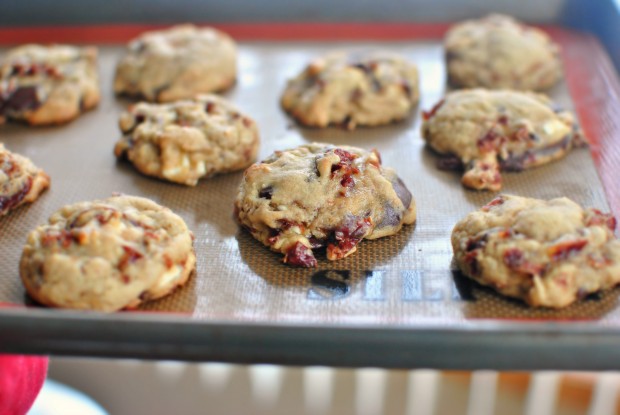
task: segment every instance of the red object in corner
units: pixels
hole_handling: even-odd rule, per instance
[[[31,407],[40,391],[46,378],[48,365],[48,358],[39,356],[9,355],[0,355],[0,415],[25,415]]]

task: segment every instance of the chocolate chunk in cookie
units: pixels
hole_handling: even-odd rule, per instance
[[[583,145],[585,140],[572,114],[567,111],[558,110],[548,97],[541,94],[504,90],[473,89],[451,92],[428,112],[423,112],[422,136],[430,147],[448,159],[439,163],[440,168],[466,169],[462,179],[463,185],[471,189],[497,191],[501,189],[501,179],[500,170],[519,171],[561,158],[574,147]]]
[[[584,209],[567,198],[554,199],[549,201],[506,195],[501,195],[477,211],[470,214],[456,224],[452,233],[452,244],[456,261],[464,274],[482,284],[491,287],[503,295],[521,299],[530,305],[557,308],[564,307],[589,294],[612,287],[620,282],[620,243],[615,236],[616,221],[613,216],[592,208]]]
[[[171,211],[145,198],[126,196],[118,196],[103,200],[77,203],[63,207],[49,218],[48,223],[40,226],[30,233],[23,251],[20,264],[20,274],[27,292],[35,301],[48,306],[65,308],[110,311],[136,307],[143,302],[163,297],[186,282],[195,267],[196,259],[192,244],[193,236],[183,220]]]
[[[246,170],[235,204],[235,211],[239,223],[251,232],[254,237],[275,251],[284,254],[284,262],[294,266],[311,267],[318,265],[312,250],[326,248],[328,259],[333,260],[343,258],[355,252],[358,244],[363,239],[373,239],[398,233],[403,224],[411,224],[416,220],[415,204],[412,195],[392,169],[383,167],[378,153],[353,147],[314,143],[283,151],[278,151],[262,162],[254,164]]]

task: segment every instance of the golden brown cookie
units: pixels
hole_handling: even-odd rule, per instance
[[[195,186],[199,179],[221,173],[234,171],[246,168],[255,160],[259,145],[259,135],[256,123],[249,117],[240,113],[236,107],[224,99],[215,95],[200,95],[194,99],[165,104],[137,103],[121,115],[119,125],[124,135],[117,143],[114,150],[115,155],[120,158],[126,158],[143,174],[186,185]]]
[[[530,305],[557,308],[566,306],[591,293],[612,287],[620,282],[620,242],[615,238],[616,219],[611,215],[592,208],[584,209],[567,198],[552,199],[548,201],[502,194],[477,211],[471,213],[455,225],[452,235],[452,244],[457,265],[465,275],[507,296],[521,299]]]
[[[303,125],[315,127],[326,127],[330,125],[342,125],[351,130],[358,126],[376,126],[386,124],[406,118],[419,100],[418,72],[417,67],[397,54],[375,51],[377,52],[335,52],[314,60],[296,77],[290,80],[281,98],[282,107]]]
[[[25,203],[30,203],[35,201],[43,191],[45,191],[50,185],[50,178],[43,170],[35,166],[30,159],[7,150],[1,142],[0,144],[0,217],[7,214],[11,210]]]
[[[453,86],[470,88],[483,87],[495,89],[506,88],[521,90],[544,90],[554,85],[561,76],[561,64],[558,46],[541,30],[527,26],[508,16],[492,14],[480,19],[465,21],[454,26],[447,32],[444,44],[449,83]]]
[[[48,223],[40,226],[29,234],[20,262],[20,274],[27,292],[35,301],[48,306],[65,308],[98,310],[107,312],[136,307],[143,302],[163,297],[186,282],[195,267],[196,259],[192,244],[193,236],[183,220],[171,211],[145,198],[129,196],[117,196],[103,200],[77,203],[63,207],[50,217]]]
[[[184,99],[191,99],[197,94],[223,91],[231,87],[236,82],[236,45],[232,38],[219,30],[207,27],[200,28],[186,24],[159,31],[146,32],[129,43],[127,55],[118,63],[114,83],[114,89],[116,93],[135,97],[153,102],[168,102]]]
[[[9,51],[0,67],[0,125],[9,119],[27,122],[32,125],[41,125],[65,123],[77,117],[80,113],[96,106],[100,99],[97,64],[97,49],[92,47],[81,48],[64,45],[43,46],[39,45],[25,45]]]
[[[326,248],[328,259],[333,260],[345,257],[355,252],[358,243],[363,239],[374,239],[395,234],[400,230],[403,224],[412,224],[416,218],[415,203],[411,194],[405,185],[392,169],[382,167],[378,151],[367,151],[359,148],[318,143],[312,143],[289,150],[276,152],[265,160],[249,167],[246,171],[235,202],[235,213],[240,224],[251,232],[253,236],[274,251],[284,254],[284,262],[294,266],[312,267],[317,265],[313,250]]]
[[[562,157],[574,147],[583,145],[585,140],[572,114],[555,106],[546,95],[525,92],[498,90],[473,89],[451,92],[428,112],[423,112],[422,136],[429,146],[444,157],[437,165],[441,168],[466,170],[461,180],[464,186],[472,189],[498,191],[502,187],[500,171],[519,171],[546,163]]]

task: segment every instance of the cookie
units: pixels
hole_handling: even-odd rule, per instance
[[[478,211],[471,213],[455,225],[452,235],[452,244],[457,265],[465,275],[507,296],[521,299],[530,305],[557,308],[564,307],[589,294],[612,287],[620,282],[620,242],[615,238],[616,219],[611,215],[592,208],[584,209],[567,198],[552,199],[548,201],[508,195],[500,195]]]
[[[547,89],[555,84],[561,77],[561,65],[558,46],[541,30],[527,26],[508,16],[492,14],[480,19],[465,21],[454,26],[447,33],[444,40],[448,82],[451,86],[471,88],[482,87],[497,89],[504,88],[539,91]]]
[[[585,140],[572,114],[556,107],[546,95],[518,91],[473,89],[451,92],[428,112],[423,112],[422,136],[429,146],[445,157],[439,163],[440,168],[466,169],[462,179],[463,185],[472,189],[497,191],[501,189],[501,171],[519,171],[553,161],[563,156],[574,147],[584,145]]]
[[[81,48],[64,45],[43,46],[39,45],[26,45],[10,50],[7,54],[0,69],[0,125],[10,119],[25,122],[31,125],[44,125],[64,123],[74,119],[82,112],[95,107],[100,99],[97,64],[97,49],[93,47],[85,47]]]
[[[152,102],[168,102],[184,99],[191,99],[197,94],[223,91],[231,87],[236,82],[236,45],[230,36],[216,29],[207,27],[199,28],[192,25],[178,25],[165,30],[146,32],[129,43],[127,55],[118,63],[114,81],[114,89],[116,93],[132,96]]]
[[[43,305],[65,308],[98,310],[107,312],[136,307],[143,302],[163,297],[186,282],[195,267],[196,259],[192,244],[193,235],[181,218],[168,209],[144,198],[128,196],[117,196],[103,200],[77,203],[63,207],[50,217],[48,223],[40,226],[29,234],[20,262],[20,275],[27,292],[32,298]]]
[[[330,125],[341,125],[353,130],[356,126],[377,126],[401,120],[407,117],[419,100],[418,71],[416,66],[396,54],[384,52],[349,53],[335,52],[314,60],[297,76],[289,81],[281,98],[281,106],[301,124],[313,127],[326,127]]]
[[[246,168],[255,160],[259,145],[259,135],[256,123],[223,98],[213,95],[201,95],[193,99],[167,104],[157,104],[141,103],[134,105],[121,115],[119,124],[124,136],[115,145],[114,152],[117,157],[128,159],[141,173],[169,181],[195,187],[199,179],[221,173],[234,171]]]
[[[395,234],[400,230],[403,224],[412,224],[416,218],[415,203],[411,194],[405,185],[392,169],[382,167],[379,152],[352,147],[313,143],[285,151],[278,151],[265,160],[249,167],[245,172],[235,203],[235,214],[239,223],[257,239],[274,251],[284,254],[284,262],[295,266],[312,267],[317,265],[313,250],[325,247],[328,260],[336,260],[354,253],[359,242],[363,239],[374,239]]]
[[[25,203],[30,203],[35,201],[43,191],[45,191],[50,185],[50,178],[44,171],[33,164],[31,160],[21,155],[10,152],[0,142],[0,217],[7,214],[10,211]]]

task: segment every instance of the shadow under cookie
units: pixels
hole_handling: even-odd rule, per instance
[[[487,287],[480,284],[462,274],[459,270],[453,268],[452,273],[455,286],[464,304],[462,310],[464,317],[471,319],[506,319],[539,321],[598,320],[613,312],[617,306],[620,287],[589,295],[565,308],[557,309],[536,307],[531,307],[521,300],[504,296]]]
[[[379,239],[361,241],[356,252],[345,258],[333,261],[327,259],[325,253],[317,250],[315,254],[318,261],[317,267],[311,268],[305,268],[293,267],[282,262],[283,255],[272,251],[250,235],[247,231],[240,229],[236,236],[242,261],[246,263],[251,270],[270,284],[278,286],[291,286],[308,287],[313,283],[312,278],[320,278],[321,273],[332,272],[330,278],[345,279],[348,284],[357,284],[361,282],[366,272],[381,269],[394,267],[395,259],[406,249],[415,252],[415,224],[413,225],[405,225],[397,234]]]
[[[338,126],[332,126],[325,128],[317,128],[305,126],[297,122],[289,117],[288,125],[291,129],[296,130],[307,142],[322,142],[340,145],[352,145],[368,149],[377,147],[378,143],[388,143],[397,140],[407,131],[412,129],[416,124],[418,116],[417,105],[410,115],[404,119],[392,122],[385,125],[371,127],[365,126],[359,126],[352,130],[348,130],[344,127]]]

